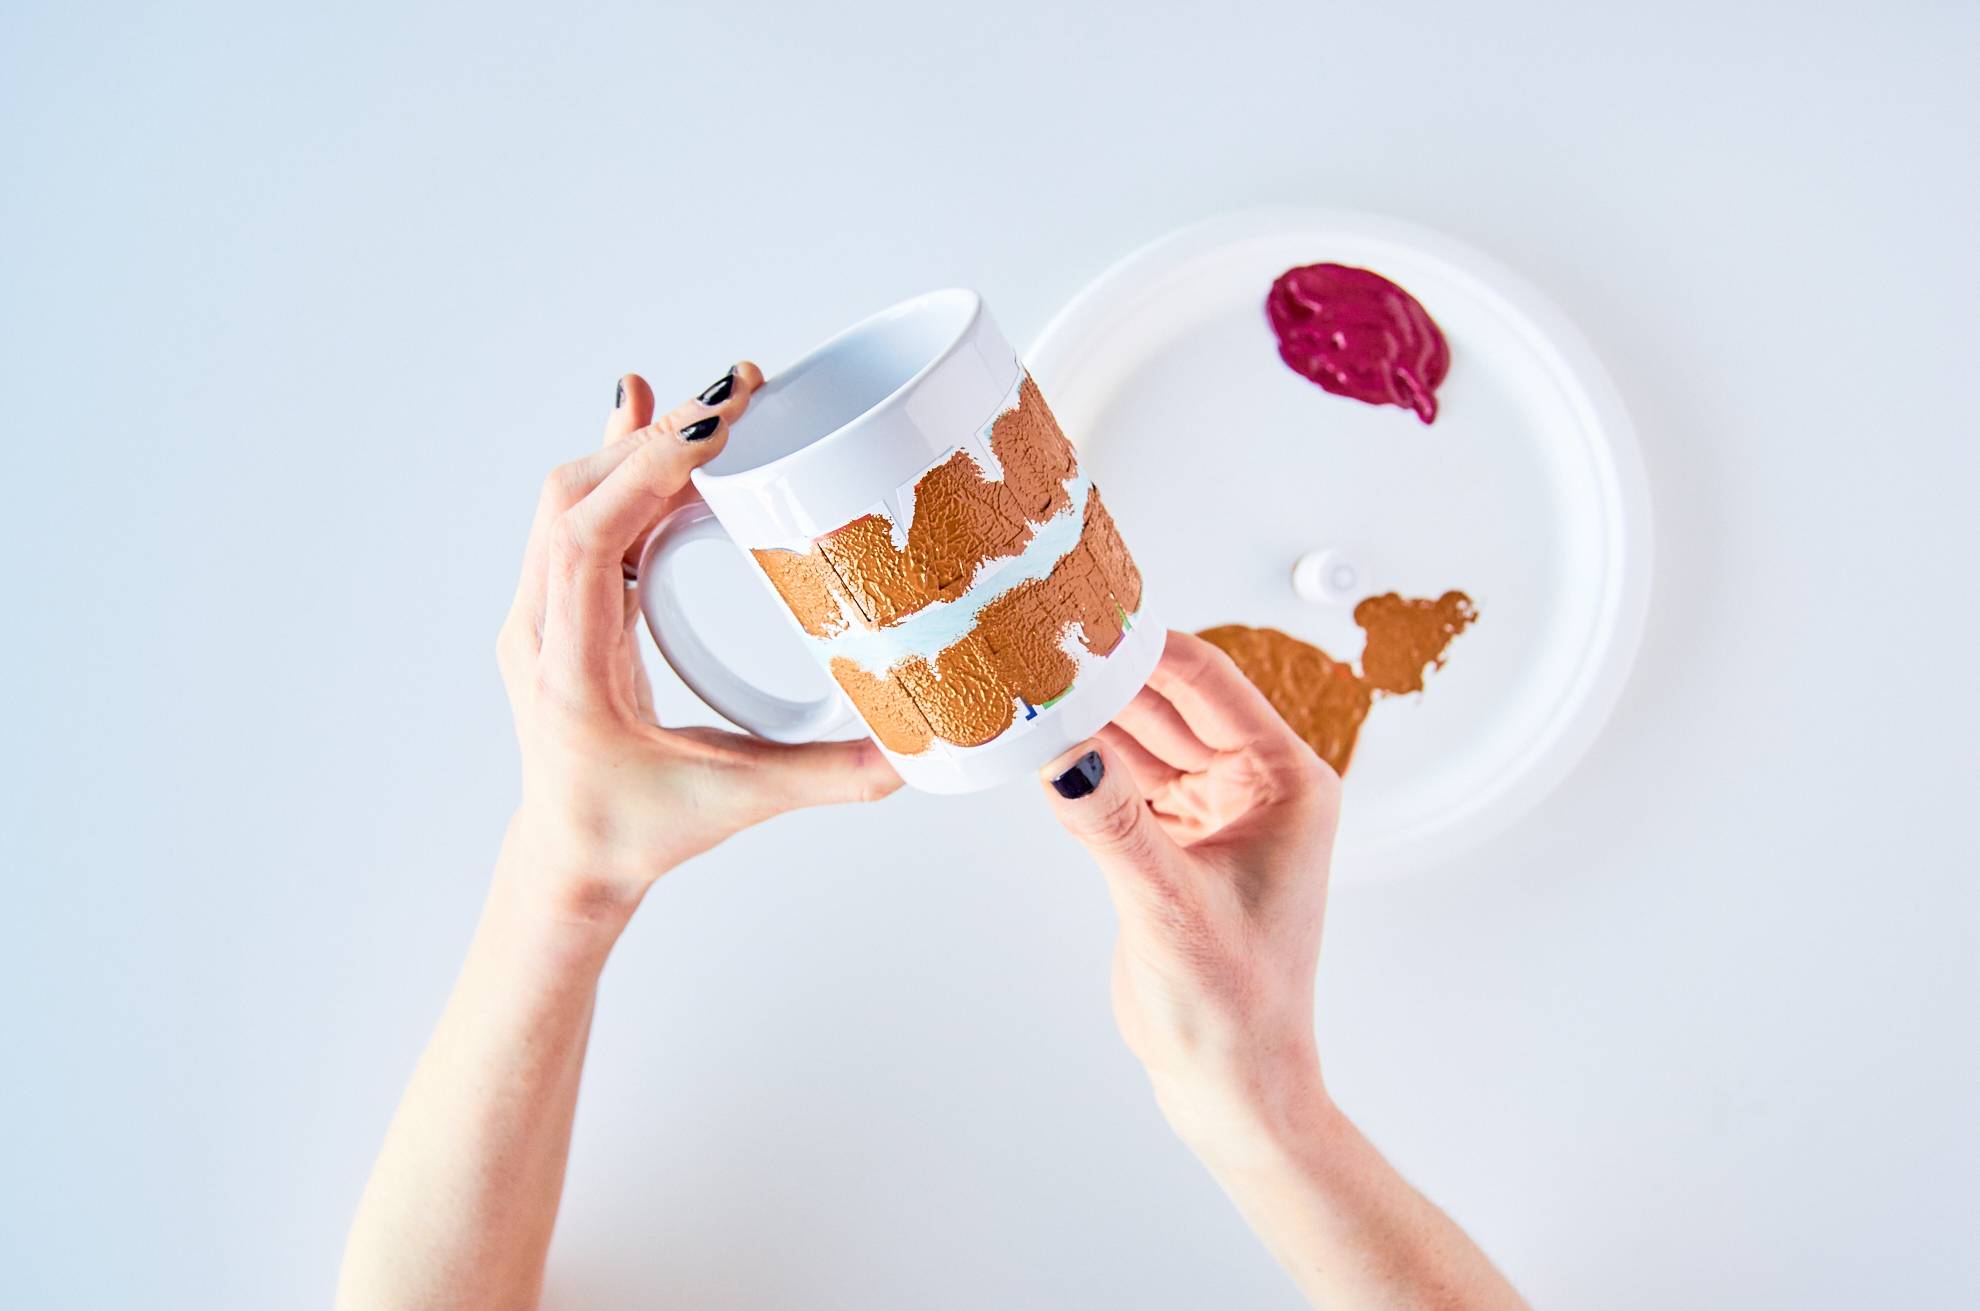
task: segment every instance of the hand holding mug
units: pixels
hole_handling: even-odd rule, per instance
[[[711,728],[668,729],[657,724],[636,641],[637,606],[623,564],[657,523],[696,500],[687,475],[720,453],[763,376],[746,362],[701,394],[655,420],[652,391],[637,375],[625,378],[601,448],[552,471],[542,489],[513,606],[498,636],[498,657],[520,740],[524,799],[510,830],[526,858],[507,861],[561,915],[586,919],[624,917],[659,874],[751,824],[799,806],[879,798],[901,783],[870,740],[787,745]]]
[[[696,467],[693,480],[703,499],[669,518],[652,537],[639,564],[644,612],[661,652],[687,685],[727,719],[767,739],[808,742],[859,716],[907,784],[935,792],[965,792],[1021,777],[1106,723],[1141,687],[1161,651],[1162,631],[1144,605],[1142,579],[1110,515],[1039,390],[973,291],[951,290],[916,297],[853,326],[761,385],[725,453]],[[740,549],[791,619],[795,635],[836,685],[808,703],[778,697],[750,684],[712,653],[664,580],[695,540],[720,540]]]

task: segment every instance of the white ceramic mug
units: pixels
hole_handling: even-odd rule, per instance
[[[643,548],[639,570],[641,608],[661,653],[688,686],[721,715],[760,737],[787,742],[817,739],[860,717],[907,783],[934,792],[963,793],[1032,772],[1112,719],[1144,684],[1162,650],[1165,630],[1148,616],[1139,572],[1035,386],[973,291],[951,290],[924,295],[877,314],[825,343],[757,389],[719,456],[691,475],[702,497],[661,524]],[[665,580],[684,545],[714,537],[742,548],[838,689],[812,702],[792,702],[753,686],[712,655]]]

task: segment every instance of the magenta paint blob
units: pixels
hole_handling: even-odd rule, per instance
[[[1420,303],[1404,289],[1370,270],[1322,262],[1290,269],[1274,281],[1266,301],[1267,317],[1276,336],[1281,359],[1296,372],[1331,393],[1373,404],[1391,404],[1414,411],[1425,425],[1434,422],[1438,409],[1435,390],[1447,376],[1450,358],[1446,339]]]

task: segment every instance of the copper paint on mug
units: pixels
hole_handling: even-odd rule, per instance
[[[1046,523],[1074,509],[1078,461],[1035,384],[1025,375],[1017,388],[1017,403],[994,420],[987,443],[1000,475],[992,478],[969,447],[960,447],[914,483],[912,514],[899,547],[896,526],[885,514],[867,514],[819,538],[804,552],[759,548],[751,553],[808,635],[826,641],[854,627],[885,631],[938,603],[956,603],[973,591],[983,567],[1021,555]],[[1141,578],[1096,490],[1085,488],[1077,539],[1042,577],[1023,578],[981,607],[973,627],[932,655],[910,654],[880,672],[835,655],[830,670],[883,746],[900,754],[919,754],[936,738],[964,748],[988,743],[1012,726],[1021,703],[1028,709],[1045,706],[1071,689],[1078,664],[1064,646],[1076,625],[1081,647],[1098,657],[1112,652],[1141,603]]]

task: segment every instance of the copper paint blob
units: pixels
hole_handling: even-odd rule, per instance
[[[1376,692],[1405,694],[1423,691],[1425,670],[1442,666],[1449,643],[1476,619],[1476,609],[1467,594],[1450,590],[1437,599],[1407,599],[1393,593],[1366,598],[1355,607],[1354,620],[1367,634],[1361,660],[1362,676]]]
[[[1224,650],[1301,738],[1339,773],[1345,771],[1372,700],[1372,690],[1348,663],[1336,661],[1322,650],[1275,629],[1230,625],[1205,629],[1197,635]]]
[[[1450,642],[1477,618],[1476,608],[1464,592],[1450,591],[1435,600],[1404,598],[1394,593],[1367,598],[1357,605],[1354,618],[1367,634],[1359,671],[1312,645],[1274,629],[1229,625],[1204,630],[1197,635],[1224,650],[1301,738],[1339,773],[1347,771],[1361,727],[1376,697],[1422,692],[1425,671],[1443,665]]]

